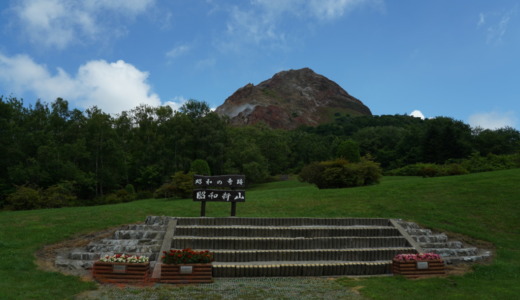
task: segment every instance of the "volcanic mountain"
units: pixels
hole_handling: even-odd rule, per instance
[[[334,117],[341,114],[354,116],[361,115],[372,115],[370,109],[359,100],[349,94],[336,83],[308,68],[289,70],[277,73],[271,78],[260,83],[256,86],[250,83],[239,89],[229,97],[215,110],[219,115],[229,117],[231,124],[238,126],[249,125],[263,122],[272,128],[281,129],[294,129],[302,125],[314,126],[332,121]]]

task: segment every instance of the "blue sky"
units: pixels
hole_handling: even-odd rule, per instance
[[[178,106],[188,99],[206,101],[214,108],[220,105],[235,91],[248,83],[258,84],[280,71],[308,67],[334,81],[370,108],[373,114],[415,114],[427,117],[446,116],[483,128],[520,127],[520,1],[496,0],[422,1],[410,0],[186,0],[20,0],[0,2],[0,95],[22,98],[28,106],[38,99],[48,103],[59,97],[69,100],[71,107],[83,109],[96,105],[105,112],[116,114],[141,104]]]

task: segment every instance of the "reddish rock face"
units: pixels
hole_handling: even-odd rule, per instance
[[[336,83],[321,75],[317,74],[309,68],[304,69],[283,71],[276,74],[270,79],[262,82],[256,86],[251,83],[237,90],[234,94],[227,98],[223,104],[217,108],[216,112],[220,115],[229,117],[231,124],[239,126],[256,124],[262,122],[273,128],[280,129],[294,129],[302,125],[314,126],[332,121],[337,113],[345,115],[371,115],[371,110],[359,100],[350,95]]]

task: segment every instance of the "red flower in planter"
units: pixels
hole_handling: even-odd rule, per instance
[[[175,250],[173,249],[168,252],[166,251],[162,252],[165,254],[162,258],[163,263],[168,264],[184,264],[209,263],[213,261],[213,254],[207,250],[203,251],[195,251],[190,248],[188,248],[181,250]]]
[[[438,254],[434,253],[421,253],[419,254],[399,254],[394,257],[394,260],[399,261],[426,261],[439,260],[443,258]]]

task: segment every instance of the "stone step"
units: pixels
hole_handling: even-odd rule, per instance
[[[447,248],[458,249],[463,248],[463,243],[459,241],[447,241],[449,242],[437,243],[420,243],[421,247],[426,248]]]
[[[145,224],[148,225],[158,225],[165,226],[168,224],[169,220],[173,219],[172,217],[162,216],[147,216],[145,220]]]
[[[443,257],[447,257],[468,256],[474,256],[478,254],[478,249],[473,247],[471,248],[462,248],[458,249],[448,248],[424,248],[425,251],[435,253],[440,255]]]
[[[245,237],[200,237],[176,236],[172,239],[171,248],[176,249],[192,248],[217,250],[218,249],[267,249],[335,249],[358,248],[367,248],[410,247],[408,242],[403,236],[387,237],[328,237],[306,238],[267,238]]]
[[[103,255],[99,253],[90,252],[86,252],[83,251],[79,252],[70,252],[67,258],[73,260],[97,260]]]
[[[92,268],[93,265],[95,260],[82,260],[70,259],[61,257],[57,257],[54,263],[56,267],[57,267],[68,270],[86,270]]]
[[[87,246],[86,250],[89,252],[106,253],[125,253],[123,254],[132,253],[136,253],[138,254],[143,253],[160,252],[160,245],[131,245],[109,244],[103,245],[101,244],[91,246]]]
[[[165,225],[157,225],[137,224],[130,224],[125,226],[124,226],[120,229],[125,230],[129,230],[148,231],[166,231],[167,226]]]
[[[443,256],[444,261],[448,264],[453,264],[464,263],[480,261],[484,260],[489,259],[492,255],[491,251],[485,250],[480,250],[479,249],[478,254],[469,256]]]
[[[94,247],[98,245],[120,245],[124,246],[145,245],[161,245],[159,244],[163,241],[160,240],[146,239],[102,239],[102,240],[95,242],[91,242],[87,247],[87,248],[91,246]]]
[[[296,276],[335,276],[358,275],[373,275],[390,274],[392,265],[391,261],[366,262],[347,262],[308,261],[304,262],[259,262],[255,264],[226,263],[216,262],[213,263],[213,277],[273,277]]]
[[[334,226],[353,226],[357,225],[364,226],[389,226],[393,227],[388,219],[382,218],[245,218],[235,217],[231,218],[227,217],[223,218],[213,218],[209,217],[205,218],[184,218],[176,218],[178,226],[195,225],[221,226],[224,225],[233,226],[240,225],[263,226],[307,226],[311,225]]]
[[[176,226],[175,236],[191,236],[220,237],[224,236],[229,237],[235,236],[274,237],[288,237],[292,238],[301,237],[333,237],[344,236],[357,237],[362,236],[366,237],[383,236],[399,236],[399,232],[395,227],[381,226],[293,226],[289,227],[285,226],[213,226],[202,225],[198,226]]]
[[[317,249],[295,250],[214,250],[214,260],[220,262],[243,262],[266,261],[309,261],[313,260],[328,261],[370,261],[391,260],[395,255],[403,253],[418,253],[413,247],[406,247],[404,248],[372,248],[350,249]]]
[[[415,229],[410,229],[406,230],[409,235],[416,236],[428,235],[432,235],[432,231],[429,229],[417,229],[413,228]]]
[[[448,238],[445,234],[441,233],[442,234],[425,235],[413,236],[411,237],[416,241],[420,243],[443,243],[448,242]]]
[[[404,221],[402,220],[397,220],[397,223],[404,229],[408,231],[408,230],[417,229],[421,229],[421,228],[417,223]]]
[[[124,240],[129,239],[142,239],[161,240],[164,238],[165,232],[163,231],[153,231],[149,230],[145,231],[139,230],[118,230],[114,232],[112,239],[117,240],[115,239],[120,239]]]

